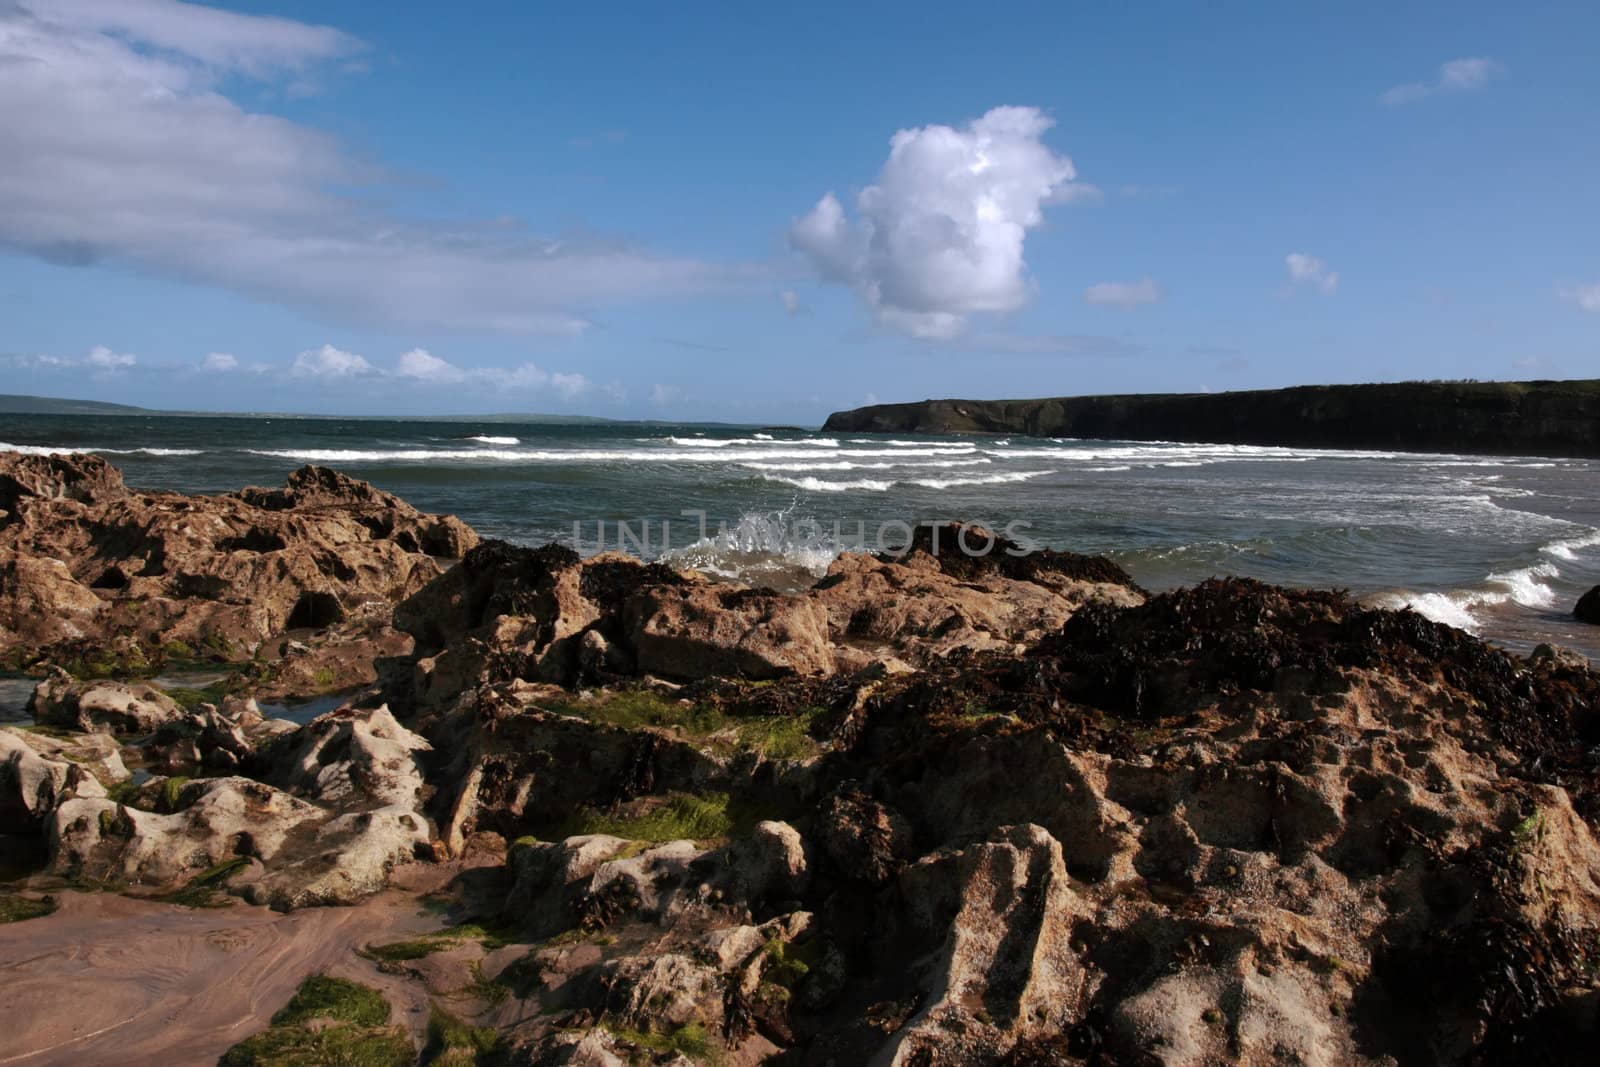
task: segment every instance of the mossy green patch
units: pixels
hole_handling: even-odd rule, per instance
[[[12,923],[41,917],[53,913],[59,905],[53,896],[34,898],[6,892],[0,892],[0,924]]]
[[[820,962],[822,954],[821,943],[814,939],[799,945],[776,938],[765,943],[764,950],[768,958],[768,964],[763,977],[791,990],[797,987]]]
[[[389,1027],[390,1006],[378,991],[348,980],[318,974],[304,981],[286,1006],[273,1016],[271,1028],[230,1048],[219,1061],[220,1067],[412,1067],[417,1054],[404,1027]]]
[[[424,1060],[431,1064],[476,1064],[493,1061],[502,1049],[502,1039],[494,1028],[472,1026],[435,1004],[430,1014],[427,1030],[427,1043],[424,1050]]]
[[[629,1029],[606,1023],[605,1028],[617,1038],[639,1048],[663,1055],[680,1054],[698,1062],[715,1063],[720,1060],[720,1051],[713,1041],[706,1027],[698,1022],[692,1022],[666,1032],[658,1033]]]
[[[272,1025],[292,1025],[315,1019],[326,1019],[349,1022],[364,1026],[382,1026],[388,1022],[391,1012],[389,1004],[377,990],[349,980],[315,974],[305,980],[285,1007],[273,1016]]]
[[[757,717],[741,720],[738,731],[740,748],[756,752],[765,758],[775,760],[793,760],[804,759],[817,754],[820,747],[811,735],[812,724],[825,712],[822,708],[810,707],[794,715]]]
[[[705,795],[673,794],[663,802],[637,814],[615,816],[584,808],[573,815],[557,836],[562,838],[579,835],[603,834],[653,843],[682,839],[697,840],[714,840],[726,836],[733,828],[733,820],[729,813],[730,796],[724,792]]]
[[[299,1026],[275,1026],[232,1047],[218,1061],[220,1067],[412,1067],[416,1062],[416,1052],[405,1029],[398,1027],[373,1028],[342,1024],[315,1030]]]
[[[183,790],[190,780],[187,776],[177,775],[166,778],[162,783],[161,790],[161,810],[166,813],[173,813],[177,811],[182,801]]]
[[[418,959],[452,948],[464,941],[475,940],[488,952],[516,942],[516,931],[510,927],[484,925],[476,923],[464,923],[416,938],[378,945],[369,945],[362,951],[366,956],[379,961],[393,963]]]
[[[650,727],[679,729],[692,736],[704,736],[715,732],[725,725],[726,719],[719,711],[707,705],[670,699],[646,689],[626,689],[609,694],[602,699],[587,701],[574,700],[557,702],[547,705],[547,710],[631,729]]]
[[[209,908],[230,906],[231,902],[220,891],[229,879],[250,864],[249,857],[235,856],[209,868],[194,877],[183,887],[162,897],[165,901],[192,908]]]

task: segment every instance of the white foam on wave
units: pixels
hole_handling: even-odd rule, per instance
[[[1542,562],[1530,566],[1488,576],[1487,581],[1506,587],[1510,600],[1527,607],[1548,607],[1556,601],[1556,592],[1541,580],[1559,576],[1559,571],[1553,563]]]
[[[793,477],[763,472],[763,479],[788,484],[807,491],[824,492],[865,491],[884,492],[896,485],[903,485],[937,489],[946,489],[962,486],[993,485],[1015,483],[1054,473],[1049,470],[1003,472],[966,477],[940,478],[919,478],[886,480],[866,479],[847,481],[833,481],[811,477]]]
[[[1409,608],[1433,621],[1452,626],[1470,633],[1477,633],[1482,624],[1474,612],[1475,608],[1505,603],[1509,596],[1505,594],[1477,591],[1459,591],[1448,593],[1439,592],[1423,593],[1397,593],[1383,594],[1370,599],[1374,606],[1397,610]]]
[[[889,490],[896,483],[891,480],[880,480],[866,479],[836,482],[812,477],[792,477],[770,474],[763,474],[763,479],[787,484],[806,491],[821,492],[863,491],[882,492]]]
[[[766,445],[801,446],[819,448],[839,448],[840,442],[835,438],[806,438],[788,439],[780,441],[767,434],[757,434],[747,438],[730,438],[718,439],[699,437],[684,438],[672,436],[662,439],[673,445],[701,448],[726,448],[734,446]]]
[[[353,449],[280,449],[246,450],[251,454],[313,462],[454,461],[473,460],[540,463],[669,462],[696,463],[728,463],[774,459],[804,459],[819,455],[815,449],[769,447],[736,449],[523,449],[519,450],[482,448],[449,450],[429,449],[359,450]],[[908,455],[933,456],[971,454],[960,450],[932,447],[917,453],[846,449],[831,450],[826,455],[890,459]],[[784,446],[790,442],[768,442]]]
[[[895,459],[875,462],[846,460],[812,462],[745,462],[740,465],[747,469],[770,471],[821,471],[867,469],[879,470],[905,468],[956,468],[989,464],[994,462],[987,458],[963,459]]]
[[[1542,553],[1566,560],[1575,560],[1578,553],[1586,549],[1600,547],[1600,528],[1587,534],[1552,541],[1540,547]]]
[[[88,446],[61,446],[49,445],[41,446],[19,445],[0,442],[0,451],[13,451],[25,455],[44,456],[88,454],[119,454],[124,455],[139,454],[157,456],[191,456],[204,454],[204,450],[149,447],[127,448],[111,448]]]
[[[673,565],[752,583],[803,586],[823,576],[841,549],[836,539],[817,523],[792,519],[789,509],[773,513],[744,512],[733,526],[721,526],[716,534],[704,537],[688,546],[665,553],[660,557]]]
[[[463,439],[491,445],[515,445],[520,444],[520,438],[513,436],[474,435]]]
[[[1053,470],[1035,470],[1006,472],[970,477],[960,477],[945,479],[912,479],[909,484],[936,489],[943,489],[961,486],[1008,484],[1022,482],[1038,477],[1055,473]]]

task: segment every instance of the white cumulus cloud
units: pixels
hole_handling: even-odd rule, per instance
[[[134,366],[137,362],[137,357],[131,354],[117,353],[104,346],[95,346],[89,353],[85,361],[90,366],[107,370],[123,369]]]
[[[450,362],[434,356],[425,350],[418,348],[403,353],[398,359],[395,374],[401,378],[439,384],[447,384],[463,381],[466,376],[462,370]]]
[[[832,192],[791,225],[790,244],[806,256],[824,279],[855,288],[881,324],[922,338],[947,339],[960,333],[973,313],[1013,311],[1032,295],[1023,253],[1026,232],[1042,223],[1042,205],[1065,197],[1076,172],[1071,160],[1052,151],[1040,140],[1054,122],[1033,107],[997,107],[959,129],[941,124],[898,131],[891,140],[889,156],[875,182],[856,196],[854,222]]]
[[[291,377],[337,380],[374,375],[378,370],[362,356],[325,344],[319,348],[298,353],[288,371]]]
[[[1469,57],[1451,60],[1441,64],[1436,80],[1398,85],[1387,90],[1380,98],[1381,102],[1389,106],[1415,102],[1440,94],[1478,89],[1487,85],[1491,79],[1503,71],[1503,66],[1488,57]]]
[[[200,370],[208,372],[230,372],[236,370],[239,365],[237,358],[231,354],[214,352],[206,355],[200,363]]]
[[[1091,286],[1084,292],[1084,300],[1091,304],[1115,306],[1124,310],[1131,310],[1142,305],[1153,304],[1161,300],[1163,292],[1152,278],[1147,277],[1135,282],[1103,282]]]
[[[1296,287],[1303,284],[1310,285],[1329,295],[1336,291],[1340,281],[1339,273],[1330,270],[1322,259],[1310,254],[1295,252],[1286,256],[1285,260],[1291,287]]]

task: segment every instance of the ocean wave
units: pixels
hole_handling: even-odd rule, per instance
[[[664,463],[732,463],[784,459],[804,459],[819,455],[815,449],[769,448],[762,449],[613,449],[490,449],[484,448],[447,450],[431,449],[251,449],[249,454],[321,463],[357,462],[488,461],[504,462],[555,463],[655,462]],[[826,455],[894,459],[913,453],[839,449]],[[915,454],[921,456],[964,455],[969,453],[931,447]],[[783,446],[789,442],[774,442]]]
[[[1452,626],[1470,633],[1477,633],[1483,624],[1473,610],[1480,607],[1504,604],[1509,598],[1509,594],[1479,591],[1415,593],[1401,592],[1376,595],[1367,601],[1374,606],[1397,610],[1409,608],[1433,621]]]
[[[989,464],[994,461],[987,458],[965,459],[936,459],[932,460],[916,459],[897,459],[876,462],[846,460],[834,461],[773,463],[756,461],[740,463],[743,468],[755,470],[786,471],[822,471],[868,469],[878,470],[904,468],[956,468]]]
[[[520,438],[513,436],[474,435],[462,439],[492,445],[515,445],[520,444]]]
[[[738,445],[763,445],[800,446],[820,448],[839,448],[840,442],[835,438],[804,438],[777,440],[772,435],[758,434],[747,438],[727,438],[681,437],[671,436],[661,439],[677,446],[704,448],[725,448]]]
[[[705,537],[683,548],[671,550],[659,557],[669,564],[727,578],[785,589],[805,588],[824,575],[842,548],[820,523],[792,519],[789,509],[773,513],[745,512],[734,525],[721,527],[715,535]]]
[[[1525,567],[1490,574],[1484,580],[1486,585],[1499,587],[1417,593],[1409,591],[1394,591],[1369,597],[1367,602],[1374,606],[1395,609],[1411,608],[1429,619],[1473,633],[1479,633],[1485,624],[1480,612],[1514,603],[1526,608],[1548,608],[1558,600],[1557,593],[1545,581],[1559,576],[1559,569],[1552,563],[1545,561]]]
[[[0,451],[13,451],[25,455],[42,456],[88,454],[111,454],[128,455],[137,454],[172,457],[201,455],[206,450],[150,447],[118,448],[87,446],[59,446],[49,445],[41,446],[19,445],[0,442]]]
[[[1540,551],[1545,554],[1568,560],[1576,560],[1576,554],[1584,549],[1600,547],[1600,529],[1596,529],[1587,534],[1551,541],[1541,546]]]
[[[1006,472],[970,477],[961,477],[946,479],[911,479],[909,484],[936,489],[943,489],[961,486],[986,485],[1018,483],[1056,472],[1052,470]]]
[[[1548,607],[1556,601],[1556,592],[1541,580],[1559,576],[1559,571],[1553,563],[1542,562],[1507,572],[1492,574],[1485,580],[1506,587],[1510,599],[1526,607]]]
[[[762,474],[765,480],[787,484],[806,491],[821,492],[865,491],[882,492],[889,490],[896,483],[891,480],[878,480],[866,479],[838,482],[810,477],[797,478],[770,474]]]

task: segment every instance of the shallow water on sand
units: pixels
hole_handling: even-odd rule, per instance
[[[302,463],[325,463],[397,493],[421,509],[456,513],[484,534],[530,544],[561,540],[586,552],[617,547],[756,582],[792,587],[817,577],[840,549],[888,547],[903,539],[903,523],[956,517],[1006,527],[1051,547],[1111,555],[1156,590],[1232,573],[1289,585],[1345,588],[1385,607],[1404,605],[1522,651],[1548,639],[1600,656],[1600,631],[1570,619],[1571,604],[1600,578],[1600,462],[1587,460],[987,437],[901,439],[781,428],[599,424],[560,426],[491,420],[413,421],[283,418],[0,416],[0,449],[99,451],[124,470],[129,485],[200,493],[278,482]]]

